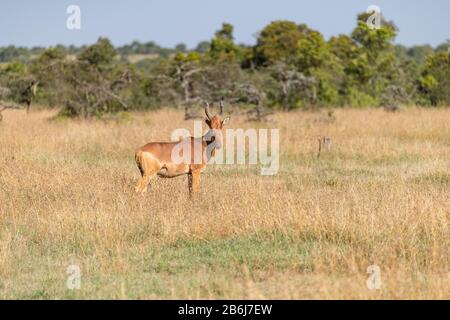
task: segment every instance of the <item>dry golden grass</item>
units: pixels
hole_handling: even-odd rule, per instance
[[[325,113],[302,112],[276,115],[266,124],[247,123],[238,115],[232,116],[230,127],[271,127],[280,129],[280,172],[275,177],[260,176],[257,166],[209,166],[201,178],[199,197],[194,202],[188,199],[186,177],[153,180],[145,197],[134,195],[134,187],[139,175],[134,162],[134,149],[151,140],[168,140],[173,129],[183,127],[192,130],[192,121],[183,121],[181,112],[166,110],[150,113],[136,113],[106,121],[49,120],[55,113],[51,111],[33,112],[28,117],[21,111],[5,112],[0,128],[0,298],[284,298],[449,299],[450,129],[450,109],[429,110],[412,108],[393,114],[377,110],[337,110],[335,122],[329,123]],[[66,267],[77,263],[82,269],[81,290],[66,289]],[[368,290],[366,268],[373,263],[381,268],[382,290]],[[317,136],[331,136],[333,148],[317,159]]]

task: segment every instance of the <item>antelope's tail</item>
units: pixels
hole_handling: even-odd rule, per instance
[[[142,176],[144,175],[144,170],[142,164],[143,163],[142,160],[143,160],[142,158],[143,152],[141,150],[137,150],[135,153],[135,160],[139,170]]]

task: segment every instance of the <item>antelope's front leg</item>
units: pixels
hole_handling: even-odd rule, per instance
[[[198,191],[199,181],[200,176],[200,172],[193,172],[188,174],[188,179],[189,193],[192,198]]]

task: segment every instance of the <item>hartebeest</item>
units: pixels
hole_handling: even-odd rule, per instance
[[[228,122],[229,117],[221,120],[223,112],[223,99],[220,103],[220,114],[211,116],[208,103],[205,104],[205,111],[206,117],[205,121],[209,128],[208,132],[200,138],[189,137],[177,142],[151,142],[136,150],[135,157],[136,162],[142,176],[135,188],[136,193],[143,193],[147,191],[147,187],[151,178],[157,175],[164,178],[171,178],[187,174],[189,191],[191,196],[195,194],[198,189],[200,173],[204,170],[211,156],[214,156],[215,149],[221,149],[223,137],[222,132],[223,125]],[[179,150],[190,151],[189,156],[183,155],[185,161],[179,161]]]

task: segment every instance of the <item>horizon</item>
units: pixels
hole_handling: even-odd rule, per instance
[[[435,47],[449,40],[450,23],[445,15],[450,11],[450,1],[439,0],[428,3],[421,1],[413,1],[399,0],[393,3],[386,0],[372,1],[346,0],[338,4],[328,0],[311,3],[304,1],[281,0],[276,2],[267,0],[260,1],[252,0],[242,3],[232,0],[226,3],[208,3],[204,0],[196,0],[194,4],[175,0],[164,2],[133,0],[123,3],[108,3],[104,0],[90,3],[86,0],[72,1],[63,0],[56,3],[50,0],[39,3],[28,3],[24,0],[5,3],[0,14],[0,46],[33,47],[52,47],[60,44],[66,46],[73,45],[77,47],[94,43],[100,37],[106,37],[117,47],[136,41],[143,43],[153,42],[164,48],[173,48],[182,42],[191,50],[202,41],[209,41],[225,21],[234,25],[235,43],[253,45],[256,41],[255,35],[265,26],[276,20],[290,20],[298,24],[305,23],[310,27],[321,32],[327,40],[331,37],[341,34],[349,34],[356,25],[356,16],[372,4],[378,5],[386,19],[395,23],[399,30],[395,43],[409,47],[417,45],[428,45]],[[73,3],[81,8],[81,30],[70,30],[66,28],[66,21],[69,16],[66,12],[67,7]],[[258,5],[258,13],[250,12],[253,5]],[[422,21],[421,28],[417,28],[417,21]]]

